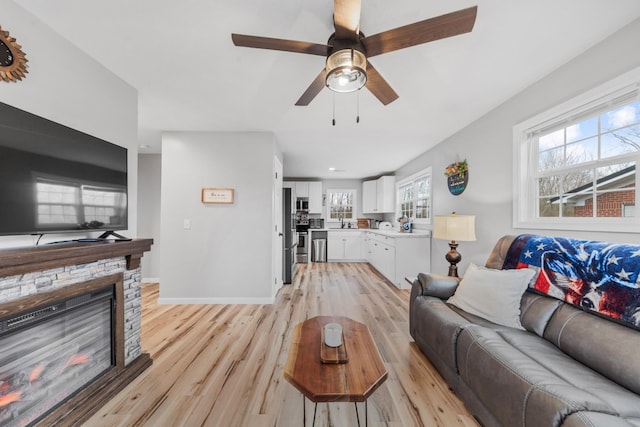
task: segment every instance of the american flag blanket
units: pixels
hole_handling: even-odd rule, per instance
[[[640,245],[618,244],[604,242],[524,234],[517,237],[509,248],[503,268],[507,269],[520,268],[533,268],[539,271],[536,281],[530,286],[540,292],[574,305],[640,328]]]

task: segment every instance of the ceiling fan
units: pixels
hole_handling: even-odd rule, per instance
[[[366,36],[359,30],[360,22],[361,0],[334,0],[334,22],[335,32],[329,38],[327,44],[323,44],[238,34],[232,34],[233,44],[239,46],[310,54],[326,57],[326,66],[318,75],[296,103],[297,106],[307,106],[325,86],[336,92],[351,92],[366,86],[385,106],[398,98],[397,94],[373,66],[368,59],[377,55],[469,32],[473,29],[477,12],[477,6],[461,10],[400,27],[370,36]]]

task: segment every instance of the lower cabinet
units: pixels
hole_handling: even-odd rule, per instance
[[[372,232],[365,232],[363,239],[363,246],[365,250],[364,258],[386,278],[399,288],[407,290],[411,286],[403,279],[406,277],[416,277],[419,272],[430,272],[430,239],[428,235],[396,236],[389,235]]]
[[[328,232],[327,243],[327,257],[329,261],[362,261],[364,258],[362,252],[362,245],[361,238],[362,232],[358,231],[330,231]]]

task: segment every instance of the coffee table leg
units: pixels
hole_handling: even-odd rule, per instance
[[[354,402],[356,414],[357,419],[357,423],[358,427],[360,427],[359,413],[358,410],[357,402]]]
[[[303,427],[306,427],[306,399],[304,394],[302,394],[303,400]]]
[[[314,408],[314,413],[313,418],[312,427],[315,427],[315,423],[317,407],[317,403],[316,401]]]
[[[365,427],[368,427],[368,400],[369,399],[365,400]]]

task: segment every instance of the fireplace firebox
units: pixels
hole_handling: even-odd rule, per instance
[[[27,426],[35,423],[62,402],[92,382],[115,365],[114,341],[115,297],[114,284],[75,296],[68,297],[0,320],[0,426]]]

